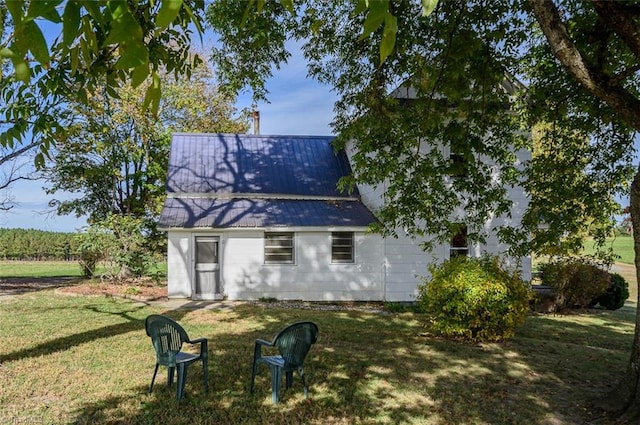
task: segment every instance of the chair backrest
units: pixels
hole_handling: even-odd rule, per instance
[[[145,325],[147,335],[151,338],[154,348],[156,352],[157,362],[162,365],[176,367],[176,355],[181,349],[183,342],[189,340],[187,333],[177,322],[165,316],[159,315],[151,315],[146,318]]]
[[[284,369],[295,369],[302,366],[305,358],[310,348],[317,340],[319,332],[316,324],[312,322],[298,322],[284,328],[274,338],[273,344],[278,347],[281,355],[285,361]]]

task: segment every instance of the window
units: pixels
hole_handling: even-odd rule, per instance
[[[294,233],[265,233],[264,248],[264,260],[265,264],[294,264]]]
[[[468,244],[467,239],[467,229],[466,225],[461,225],[457,233],[452,237],[450,247],[450,258],[453,258],[457,256],[467,256],[469,252]]]
[[[354,236],[353,232],[333,232],[332,234],[331,259],[332,263],[354,263]]]
[[[467,176],[468,161],[465,158],[463,154],[455,153],[451,152],[449,157],[450,161],[450,175],[455,178],[463,178]]]

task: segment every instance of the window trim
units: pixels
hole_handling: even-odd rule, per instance
[[[264,244],[263,261],[265,265],[295,265],[295,232],[265,232],[263,240]],[[286,251],[290,251],[290,254],[286,255],[291,259],[281,260],[267,259],[271,256],[283,256],[286,254],[274,252],[269,253],[268,250],[279,250]],[[290,242],[288,246],[283,244],[268,244],[272,240],[278,240],[285,241],[289,240]],[[274,239],[279,238],[281,239]]]
[[[331,264],[355,264],[355,232],[337,231],[339,232],[331,232]],[[335,248],[349,248],[350,259],[337,259],[335,255],[336,253]],[[343,245],[336,245],[335,241],[337,238],[350,239],[350,243]]]

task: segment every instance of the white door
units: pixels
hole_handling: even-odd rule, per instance
[[[195,236],[195,275],[192,299],[207,300],[222,299],[222,291],[220,283],[219,244],[219,237],[203,236]]]

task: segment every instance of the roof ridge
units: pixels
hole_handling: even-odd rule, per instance
[[[275,134],[257,134],[229,133],[208,133],[198,132],[194,133],[186,132],[174,132],[171,136],[189,136],[194,137],[217,136],[230,136],[246,138],[297,138],[320,139],[334,139],[337,137],[334,135],[297,135]]]

